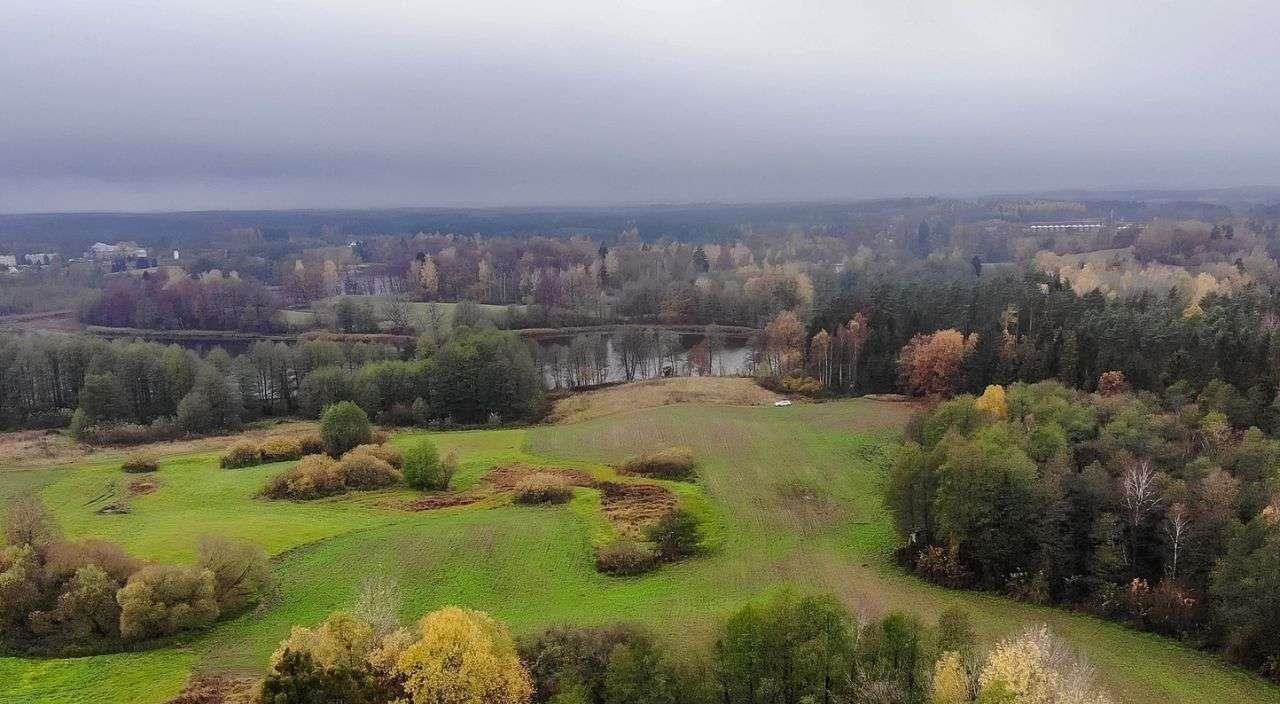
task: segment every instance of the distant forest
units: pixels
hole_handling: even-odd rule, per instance
[[[762,231],[802,231],[844,234],[858,226],[870,226],[908,213],[945,210],[970,220],[1010,216],[998,206],[1008,199],[1084,202],[1086,209],[1079,212],[1027,211],[1015,219],[1034,220],[1067,217],[1114,217],[1133,220],[1157,217],[1214,220],[1256,208],[1280,207],[1280,189],[1242,189],[1219,191],[1182,191],[1088,192],[966,200],[939,198],[905,198],[826,203],[708,204],[522,208],[419,208],[352,210],[226,211],[159,213],[92,213],[0,214],[0,247],[23,249],[38,246],[77,252],[94,241],[133,240],[149,246],[164,247],[206,243],[238,229],[256,228],[269,240],[302,237],[333,240],[390,233],[445,232],[491,236],[545,235],[608,238],[634,225],[646,238],[712,242],[741,237],[744,227]]]

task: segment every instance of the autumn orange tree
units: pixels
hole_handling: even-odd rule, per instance
[[[766,327],[764,333],[764,355],[769,372],[775,378],[780,378],[797,369],[801,368],[804,360],[804,348],[805,336],[804,327],[797,315],[791,311],[787,310],[779,313]]]
[[[899,371],[903,386],[913,394],[924,395],[942,395],[950,392],[963,366],[965,357],[976,347],[978,338],[976,334],[966,335],[955,329],[947,329],[928,334],[916,334],[901,351],[898,360]]]

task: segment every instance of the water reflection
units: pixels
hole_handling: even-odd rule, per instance
[[[628,380],[673,376],[712,375],[731,376],[751,373],[751,351],[746,337],[725,335],[683,334],[654,330],[643,330],[630,333],[595,333],[540,338],[533,342],[536,362],[548,389],[574,388]]]

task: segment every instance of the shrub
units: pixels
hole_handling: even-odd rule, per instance
[[[266,438],[257,448],[262,462],[266,463],[297,460],[304,456],[302,442],[296,438],[288,436],[277,435]]]
[[[443,482],[443,486],[447,489],[452,477],[456,475],[459,468],[459,465],[456,453],[452,451],[445,455],[442,461],[440,471],[440,476]]]
[[[381,488],[393,485],[399,482],[401,478],[400,474],[387,462],[371,454],[353,451],[344,456],[338,466],[338,471],[345,486],[350,489],[372,489]]]
[[[655,555],[649,547],[643,544],[627,540],[617,540],[609,544],[598,548],[596,552],[596,566],[598,571],[615,576],[628,576],[642,574],[651,570],[656,566]]]
[[[403,465],[403,453],[398,449],[388,445],[374,444],[363,444],[352,449],[346,454],[362,453],[375,457],[398,469]]]
[[[239,442],[234,444],[221,456],[220,463],[221,468],[240,468],[252,466],[262,463],[258,447],[248,442]]]
[[[155,458],[148,454],[136,452],[128,455],[122,465],[121,469],[127,473],[143,473],[156,471],[160,468]]]
[[[665,561],[674,561],[696,553],[702,537],[696,516],[681,508],[669,512],[648,530],[646,537],[655,544],[655,552],[658,559]]]
[[[1097,390],[1100,395],[1105,397],[1114,396],[1123,393],[1129,388],[1123,372],[1119,371],[1106,371],[1101,374],[1098,381]]]
[[[91,427],[91,422],[87,415],[82,408],[78,408],[72,413],[68,429],[71,435],[78,439],[85,440],[89,439],[85,436],[85,431]]]
[[[272,585],[270,562],[264,549],[252,542],[219,536],[204,536],[197,545],[197,567],[212,573],[214,582],[214,596],[222,613],[238,612],[256,603],[265,595]]]
[[[324,442],[320,433],[316,430],[297,437],[303,455],[319,454],[324,452]]]
[[[820,380],[811,377],[800,375],[794,375],[781,378],[781,385],[784,390],[788,392],[806,396],[817,396],[823,394],[826,390],[824,386]]]
[[[262,492],[268,498],[309,500],[340,493],[346,489],[337,461],[324,455],[310,455],[303,458],[292,468],[271,478]]]
[[[181,435],[181,431],[172,418],[161,417],[154,420],[149,425],[130,423],[106,423],[80,427],[76,435],[77,439],[92,445],[107,445],[124,446],[144,444],[164,440],[173,439]]]
[[[127,640],[138,640],[164,636],[204,626],[214,621],[219,614],[213,573],[207,570],[182,566],[154,564],[143,568],[129,577],[128,582],[116,595],[120,608],[120,635]]]
[[[447,490],[453,472],[446,462],[442,462],[434,442],[429,438],[424,438],[404,452],[402,471],[406,482],[412,487],[425,490]]]
[[[663,479],[681,480],[692,477],[695,464],[690,448],[677,446],[628,458],[620,468],[623,473]]]
[[[572,497],[572,488],[560,477],[552,474],[538,473],[522,479],[515,487],[514,499],[517,503],[526,504],[558,504],[567,502]]]
[[[971,585],[973,576],[952,553],[938,546],[930,546],[916,556],[914,565],[917,573],[924,579],[953,588],[963,588]]]
[[[321,418],[321,436],[325,451],[332,457],[338,457],[358,445],[370,443],[373,437],[373,432],[366,413],[355,404],[349,401],[342,401],[326,407]]]
[[[257,701],[268,702],[371,702],[392,701],[393,693],[369,666],[351,667],[323,667],[315,663],[311,652],[290,650],[283,653],[263,681]]]

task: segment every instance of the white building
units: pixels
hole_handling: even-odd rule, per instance
[[[24,260],[27,265],[46,265],[50,264],[60,256],[56,253],[36,253],[24,255]]]
[[[85,258],[98,259],[111,257],[116,254],[117,246],[100,242],[96,242],[86,251]]]
[[[85,258],[98,260],[111,259],[119,257],[134,259],[139,258],[144,258],[148,256],[147,250],[131,243],[121,243],[114,245],[99,242],[95,242],[85,253]]]

